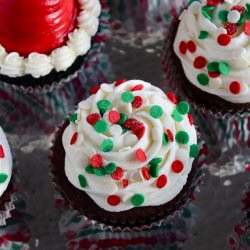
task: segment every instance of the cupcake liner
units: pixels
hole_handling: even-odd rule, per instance
[[[2,86],[7,88],[11,87],[14,91],[18,91],[26,93],[37,94],[43,94],[51,91],[55,88],[60,88],[67,83],[68,83],[77,77],[91,64],[95,62],[96,56],[100,51],[103,47],[106,40],[107,39],[109,18],[107,5],[105,0],[100,0],[101,6],[102,4],[102,9],[101,14],[99,18],[99,22],[100,22],[98,31],[96,35],[92,39],[91,47],[87,53],[83,56],[80,57],[76,60],[79,60],[78,64],[77,69],[70,73],[65,77],[58,81],[54,81],[51,83],[34,86],[24,86],[12,84],[2,81],[0,83]],[[61,72],[57,73],[58,74]]]

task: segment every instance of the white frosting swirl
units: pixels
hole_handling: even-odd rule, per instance
[[[227,101],[234,103],[245,103],[250,102],[250,84],[249,80],[250,74],[250,36],[245,33],[243,28],[244,24],[239,25],[236,32],[232,35],[228,35],[230,38],[230,42],[225,46],[220,45],[218,42],[218,37],[222,34],[227,34],[227,30],[223,27],[228,24],[228,20],[233,21],[233,20],[237,21],[239,15],[230,9],[236,4],[246,8],[245,4],[250,2],[245,0],[233,1],[224,1],[224,3],[219,3],[212,12],[211,17],[211,21],[203,15],[204,8],[207,4],[207,1],[203,0],[201,3],[197,1],[191,3],[187,10],[184,10],[180,17],[181,22],[178,29],[174,44],[174,49],[181,61],[187,78],[197,87],[204,91],[222,98]],[[220,73],[218,77],[209,77],[207,66],[200,68],[195,68],[194,63],[195,59],[200,56],[204,57],[208,63],[214,62],[221,63],[226,63],[229,67],[229,72],[224,74]],[[195,52],[188,51],[185,53],[181,53],[179,47],[181,42],[187,43],[189,41],[193,41],[196,46]],[[196,76],[200,74],[204,74],[208,76],[208,85],[201,85]],[[220,11],[228,11],[225,22],[218,18]],[[199,38],[201,30],[207,32],[208,36],[204,39]],[[232,91],[232,83],[237,81],[237,89]]]
[[[4,47],[0,46],[0,74],[6,75],[10,77],[18,77],[23,76],[27,74],[31,74],[34,78],[38,78],[44,76],[48,74],[54,69],[58,72],[67,70],[71,66],[75,60],[79,55],[85,55],[91,46],[91,37],[95,35],[98,29],[99,23],[98,17],[101,12],[101,6],[99,0],[79,0],[80,12],[79,16],[77,19],[78,22],[77,27],[79,27],[72,32],[68,34],[68,38],[67,45],[65,45],[52,51],[50,55],[36,53],[34,52],[28,55],[27,58],[20,57],[18,53],[14,52],[7,54]]]
[[[189,155],[191,144],[197,146],[197,138],[195,127],[190,123],[187,114],[181,115],[182,121],[177,122],[172,116],[173,112],[176,112],[176,105],[158,88],[146,82],[139,80],[130,80],[116,87],[115,84],[102,84],[98,92],[87,99],[79,103],[77,111],[77,119],[66,128],[63,135],[63,144],[65,151],[65,173],[70,182],[77,188],[86,192],[94,201],[97,205],[106,210],[115,212],[127,210],[135,206],[130,200],[134,195],[139,194],[145,198],[142,206],[155,206],[163,204],[171,200],[181,191],[187,180],[188,175],[191,169],[194,158]],[[86,172],[86,167],[91,163],[92,156],[98,154],[103,158],[103,167],[110,163],[114,163],[123,169],[124,173],[123,177],[118,180],[113,179],[110,174],[99,176]],[[121,112],[126,114],[128,119],[133,118],[142,123],[145,128],[145,132],[142,137],[138,137],[132,130],[128,130],[123,133],[120,124],[112,124],[109,119],[109,115],[110,110]],[[111,103],[111,107],[104,114],[102,118],[109,126],[105,133],[98,133],[93,126],[87,121],[87,117],[91,114],[100,112],[97,103],[101,100],[107,100]],[[149,163],[153,158],[161,157],[162,161],[159,165],[159,173],[157,177],[152,177],[148,180],[144,177],[142,170],[143,166],[149,169]],[[165,145],[162,138],[167,128],[175,136],[180,131],[185,131],[189,136],[189,141],[184,144],[179,144],[178,139],[170,140]],[[121,95],[125,92],[129,92],[136,96],[140,96],[143,102],[141,106],[137,108],[122,100]],[[171,167],[172,163],[176,160],[181,160],[185,168],[179,173],[174,172]],[[113,142],[113,147],[111,151],[103,152],[101,145],[105,139],[111,139]],[[160,106],[163,112],[161,117],[157,118],[153,118],[149,111],[155,106]],[[162,175],[167,176],[167,182],[164,187],[158,188],[156,184],[158,179]],[[111,205],[107,200],[110,195],[114,195],[120,198],[119,204]],[[136,153],[139,149],[143,150],[146,155],[146,161],[142,162],[137,158]],[[87,184],[83,188],[78,179],[80,175],[84,176]],[[139,84],[143,85],[143,89],[130,92],[131,88]],[[128,181],[128,186],[124,189],[123,180]],[[75,142],[74,137],[77,133],[77,138]]]

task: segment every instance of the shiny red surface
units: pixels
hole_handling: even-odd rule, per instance
[[[9,52],[15,51],[26,57],[30,52],[36,52],[48,54],[54,49],[63,45],[67,39],[67,35],[76,27],[76,18],[78,14],[78,9],[77,0],[0,0],[0,44]]]

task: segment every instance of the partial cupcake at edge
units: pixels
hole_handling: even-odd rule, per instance
[[[93,38],[98,31],[99,23],[99,16],[101,12],[101,6],[99,0],[38,0],[34,1],[24,0],[18,0],[10,1],[0,0],[0,80],[17,88],[34,87],[38,86],[43,87],[58,83],[80,69],[83,63],[84,57],[90,49]]]
[[[128,81],[124,80],[109,84],[102,84],[96,93],[78,104],[77,109],[59,129],[56,134],[51,158],[52,164],[52,173],[57,189],[73,208],[77,210],[89,220],[97,223],[116,228],[129,228],[146,226],[172,215],[183,207],[192,195],[200,177],[199,150],[196,131],[192,117],[189,113],[189,106],[187,102],[183,101],[177,103],[176,99],[172,93],[165,94],[162,90],[146,82],[139,80]]]
[[[196,102],[207,105],[208,108],[213,107],[217,107],[220,109],[231,109],[238,110],[250,108],[250,81],[249,83],[250,72],[250,2],[245,0],[223,1],[201,0],[203,1],[189,1],[189,5],[179,17],[180,21],[174,44],[174,50],[181,62],[186,77],[189,81],[183,81],[182,87],[187,90],[188,95]]]

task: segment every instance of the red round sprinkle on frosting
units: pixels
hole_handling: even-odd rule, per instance
[[[196,57],[193,64],[195,68],[200,69],[205,67],[207,63],[206,57],[205,59],[203,56],[199,56],[197,57]]]
[[[221,34],[217,37],[217,41],[219,45],[223,46],[227,46],[231,41],[231,37],[229,35],[225,34]]]
[[[160,188],[158,189],[165,187],[167,183],[167,176],[163,174],[164,175],[159,176],[157,179],[156,184],[157,188]]]
[[[122,182],[123,188],[126,188],[127,187],[129,183],[127,179],[123,179]]]
[[[121,201],[119,196],[115,195],[110,195],[109,197],[108,195],[107,202],[108,204],[112,206],[116,206],[120,204],[120,200]]]
[[[108,115],[108,118],[111,123],[115,123],[119,122],[120,118],[120,116],[119,112],[115,110],[111,110]]]
[[[207,0],[207,5],[216,7],[218,4],[219,4],[220,0]]]
[[[94,126],[96,122],[100,120],[101,117],[100,116],[98,113],[95,113],[88,115],[86,119],[89,124],[93,126],[93,124]]]
[[[0,158],[4,158],[5,156],[3,148],[1,144],[0,145]]]
[[[236,10],[241,13],[245,11],[245,7],[244,6],[236,5],[232,7],[231,10]]]
[[[183,170],[184,166],[182,162],[178,160],[176,160],[172,162],[171,167],[172,171],[176,173],[179,173]]]
[[[94,168],[98,168],[102,167],[103,163],[103,159],[102,159],[101,155],[97,154],[93,155],[91,158],[90,163]]]
[[[185,42],[183,41],[181,41],[179,46],[179,50],[181,54],[186,54],[187,50],[187,46]]]
[[[93,86],[92,88],[91,86],[90,93],[92,94],[96,94],[100,88],[100,86]]]
[[[134,86],[131,88],[131,91],[136,91],[141,90],[145,87],[144,86],[143,84],[139,84]]]
[[[115,172],[111,174],[112,179],[116,180],[120,180],[124,175],[124,171],[121,167],[117,167]]]
[[[172,133],[170,129],[167,129],[166,132],[170,141],[173,142],[174,140],[173,134]]]
[[[142,167],[141,171],[143,176],[146,180],[149,180],[150,179],[150,175],[149,171],[147,167]]]
[[[187,116],[189,120],[190,125],[192,126],[194,122],[193,119],[192,115],[190,114],[187,115]]]
[[[127,79],[121,79],[117,81],[116,81],[114,85],[117,87],[118,86],[127,81]]]
[[[208,71],[208,75],[212,78],[216,78],[220,76],[220,73],[218,72],[212,72]]]
[[[145,162],[147,158],[145,152],[140,148],[136,150],[136,156],[138,160],[138,161],[143,162]]]
[[[145,132],[145,128],[144,124],[141,123],[140,127],[139,125],[138,128],[132,130],[139,140],[140,139],[143,137],[143,136]]]
[[[135,96],[133,102],[132,103],[132,107],[135,108],[140,108],[142,106],[143,102],[143,98],[140,96]]]
[[[239,94],[241,90],[241,85],[238,81],[234,81],[230,84],[229,88],[230,92],[234,94]]]
[[[245,34],[249,36],[250,36],[250,22],[245,22],[244,25],[243,29]]]
[[[224,27],[227,31],[228,36],[229,35],[233,35],[237,32],[238,28],[237,24],[233,23],[227,23],[227,25],[226,23]]]
[[[167,96],[172,103],[177,104],[177,100],[173,92],[169,92],[168,91]]]
[[[124,122],[123,126],[128,129],[132,129],[131,130],[139,126],[140,126],[141,123],[134,118],[130,118],[128,119]]]
[[[78,137],[78,133],[76,131],[72,136],[70,141],[70,145],[72,145],[76,142]]]
[[[191,40],[187,42],[187,49],[192,53],[194,53],[196,51],[196,47],[195,43]]]

